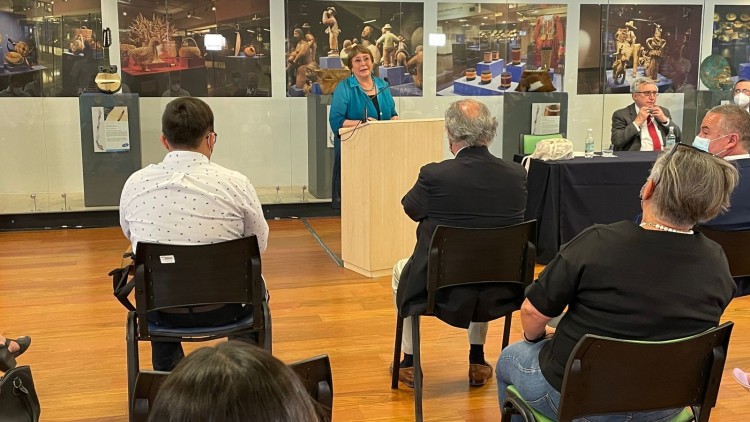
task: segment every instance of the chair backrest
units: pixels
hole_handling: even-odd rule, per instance
[[[323,409],[328,420],[332,418],[333,398],[333,387],[332,374],[330,362],[328,355],[321,355],[290,364],[289,366],[298,376],[311,396]]]
[[[131,409],[132,422],[147,422],[150,411],[154,403],[157,394],[163,383],[169,374],[168,372],[156,371],[142,371],[138,373],[136,380]]]
[[[135,261],[135,290],[136,310],[139,319],[145,321],[149,311],[202,305],[239,303],[248,304],[260,304],[265,295],[262,281],[260,254],[256,236],[251,236],[219,243],[200,245],[174,245],[142,242],[137,245]],[[253,306],[253,325],[257,329],[263,326],[263,320],[261,306]],[[148,337],[148,324],[138,324],[139,337],[144,338]]]
[[[720,231],[700,226],[696,229],[710,239],[722,246],[729,262],[730,272],[733,277],[750,276],[750,248],[747,247],[750,245],[750,231]]]
[[[586,415],[633,412],[699,406],[697,421],[709,421],[711,408],[715,406],[733,323],[728,321],[720,326],[690,337],[662,342],[649,342],[615,339],[587,334],[575,346],[566,366],[558,414],[559,421],[568,421]]]
[[[533,243],[536,233],[536,220],[504,227],[490,228],[465,228],[438,226],[433,234],[428,257],[427,304],[427,314],[431,314],[434,309],[437,290],[445,288],[463,286],[470,284],[486,284],[488,288],[495,286],[514,289],[520,292],[522,300],[524,288],[533,280],[536,251]]]
[[[557,138],[563,138],[566,136],[562,133],[555,133],[551,134],[540,135],[522,134],[519,135],[520,139],[520,150],[522,154],[530,154],[534,152],[537,143],[541,141],[541,140]]]

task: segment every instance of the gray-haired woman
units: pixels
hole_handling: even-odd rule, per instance
[[[640,225],[627,221],[606,225],[594,225],[566,244],[530,287],[521,309],[524,341],[513,344],[502,351],[497,367],[498,393],[501,407],[506,397],[506,386],[513,384],[528,403],[547,416],[555,419],[559,402],[565,365],[574,347],[584,334],[593,334],[623,339],[661,341],[694,335],[717,325],[736,288],[730,274],[726,257],[720,246],[692,229],[695,224],[709,220],[728,207],[731,194],[737,183],[738,175],[732,164],[687,145],[679,144],[658,158],[641,192],[643,219]],[[667,420],[681,409],[672,409],[637,414],[588,417],[592,421],[638,420],[643,421]],[[568,307],[553,335],[546,333],[546,323]]]

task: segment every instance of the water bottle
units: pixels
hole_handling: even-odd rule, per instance
[[[674,133],[674,127],[670,125],[669,129],[669,133],[667,136],[665,141],[665,145],[666,149],[668,149],[674,146],[676,142],[676,137]]]
[[[593,129],[588,129],[588,133],[587,137],[585,141],[585,158],[592,158],[594,155],[594,144]]]

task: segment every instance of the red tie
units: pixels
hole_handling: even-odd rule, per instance
[[[661,146],[659,137],[655,127],[653,123],[652,118],[648,118],[647,125],[650,136],[652,140],[653,146],[653,150],[655,151],[659,151],[661,150]]]

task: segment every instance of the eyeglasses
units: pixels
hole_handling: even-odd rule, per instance
[[[735,89],[734,92],[734,94],[739,94],[741,93],[746,95],[750,95],[750,89]]]
[[[658,91],[636,91],[636,93],[638,93],[644,96],[645,97],[649,97],[653,96],[654,97],[658,97],[659,93]]]
[[[369,56],[364,56],[364,57],[352,59],[352,63],[359,66],[359,65],[371,63],[371,60]]]

